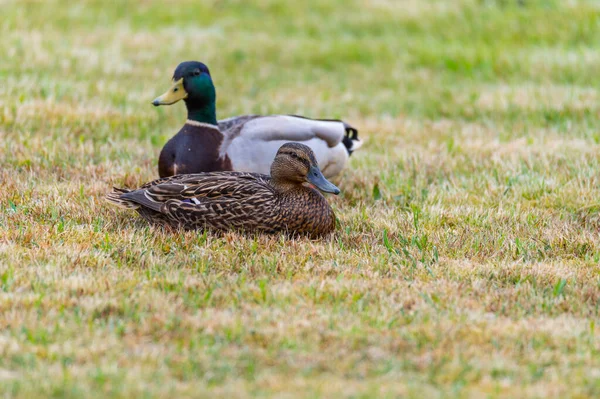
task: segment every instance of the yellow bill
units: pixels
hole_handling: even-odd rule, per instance
[[[170,105],[175,103],[183,99],[187,98],[188,94],[184,88],[183,83],[183,78],[174,83],[172,87],[166,92],[152,101],[153,106],[165,105]]]

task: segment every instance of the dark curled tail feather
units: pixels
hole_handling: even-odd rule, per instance
[[[349,155],[350,155],[357,149],[362,145],[362,141],[358,137],[358,130],[352,126],[344,122],[343,122],[346,133],[342,141],[347,150]]]
[[[349,155],[362,146],[363,142],[358,138],[358,130],[352,126],[341,120],[337,119],[313,119],[305,117],[300,115],[291,114],[288,116],[304,119],[321,121],[330,122],[339,122],[343,123],[345,131],[345,135],[342,142],[346,148]]]

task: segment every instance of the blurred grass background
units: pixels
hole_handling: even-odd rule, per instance
[[[600,3],[593,1],[478,0],[226,1],[0,1],[0,182],[0,394],[4,397],[258,396],[433,397],[594,397],[600,394],[596,319],[600,300],[598,210],[600,39]],[[133,214],[108,208],[101,198],[113,185],[135,186],[156,177],[157,152],[186,119],[184,105],[154,108],[149,103],[169,86],[173,68],[184,59],[206,62],[217,87],[219,119],[243,113],[289,113],[321,118],[342,118],[358,128],[366,143],[338,182],[344,194],[330,199],[342,224],[335,237],[322,242],[190,232],[174,235],[144,226]]]

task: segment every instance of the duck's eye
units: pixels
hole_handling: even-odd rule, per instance
[[[173,92],[177,92],[179,90],[178,87],[175,87],[173,90]]]
[[[194,73],[195,76],[199,76],[200,74],[200,70],[195,70]]]

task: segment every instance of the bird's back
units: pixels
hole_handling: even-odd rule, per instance
[[[148,222],[190,229],[198,229],[260,231],[270,233],[282,231],[291,231],[315,236],[329,233],[335,226],[335,218],[331,208],[323,196],[316,190],[302,186],[283,194],[272,185],[270,177],[261,174],[238,172],[212,172],[162,178],[146,184],[139,189],[130,191],[123,190],[109,194],[108,200],[118,205],[136,209]]]

